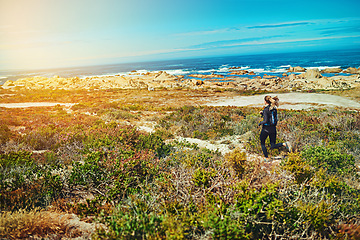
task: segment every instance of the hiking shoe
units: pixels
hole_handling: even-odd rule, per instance
[[[292,152],[292,148],[290,143],[289,142],[285,142],[285,146],[288,152]]]

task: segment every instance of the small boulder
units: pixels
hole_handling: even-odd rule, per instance
[[[305,68],[298,66],[294,67],[289,67],[288,72],[304,72],[307,70]]]
[[[345,73],[356,74],[360,73],[360,68],[357,69],[357,68],[350,67],[345,70],[344,71]]]
[[[290,74],[289,76],[289,80],[292,81],[296,79],[296,75],[294,74]]]
[[[323,76],[319,73],[321,72],[316,68],[314,69],[308,69],[306,72],[299,75],[301,78],[310,79],[320,78]]]
[[[230,75],[243,75],[248,74],[248,71],[244,70],[237,70],[235,71],[231,71]]]
[[[203,85],[204,83],[204,81],[200,80],[198,80],[194,79],[193,82],[194,85],[199,86]]]
[[[5,87],[11,87],[15,86],[14,81],[10,80],[6,81],[3,85]]]
[[[327,68],[323,70],[322,69],[321,73],[339,73],[343,71],[341,68]]]
[[[178,79],[177,78],[176,76],[166,73],[168,72],[160,71],[156,77],[155,76],[154,80],[159,81],[174,80]]]

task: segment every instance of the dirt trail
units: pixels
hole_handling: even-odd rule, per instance
[[[246,152],[247,160],[250,161],[259,161],[261,162],[265,159],[262,155],[250,153],[246,151],[243,142],[246,138],[246,134],[242,135],[236,135],[225,137],[219,140],[215,141],[199,140],[201,139],[192,138],[176,137],[175,139],[178,141],[184,141],[188,142],[192,144],[194,143],[198,145],[199,148],[205,148],[214,151],[218,151],[223,155],[224,155],[232,151],[237,148],[244,152]],[[273,164],[279,164],[282,158],[281,156],[277,157],[273,157],[270,163]]]

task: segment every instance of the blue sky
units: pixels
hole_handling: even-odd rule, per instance
[[[360,0],[327,1],[319,0],[306,0],[293,2],[282,0],[223,0],[219,1],[203,0],[126,0],[0,0],[0,70],[13,69],[34,69],[128,62],[229,55],[244,55],[251,54],[360,48]]]

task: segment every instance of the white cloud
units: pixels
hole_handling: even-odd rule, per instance
[[[187,36],[204,35],[208,35],[222,33],[229,31],[231,31],[231,28],[224,28],[220,29],[209,30],[201,31],[197,31],[189,32],[174,34],[174,36]]]
[[[276,28],[293,27],[303,26],[306,25],[312,24],[315,22],[309,21],[296,21],[294,22],[284,22],[280,23],[268,24],[255,25],[246,27],[246,28],[250,29],[254,29],[271,28]]]
[[[290,39],[279,40],[261,41],[252,41],[240,43],[229,44],[222,46],[225,47],[234,47],[239,46],[258,45],[275,44],[284,43],[288,43],[316,41],[327,40],[337,39],[354,38],[359,38],[360,36],[360,35],[356,35],[354,36],[336,36],[328,37],[310,38]]]

